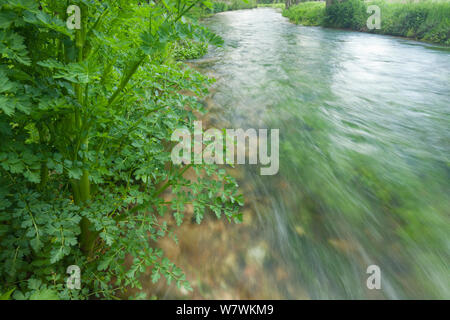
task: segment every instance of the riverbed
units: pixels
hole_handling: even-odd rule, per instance
[[[205,120],[211,128],[255,128],[280,129],[280,169],[276,176],[261,176],[257,165],[239,165],[228,171],[237,178],[246,199],[243,224],[235,225],[210,217],[203,225],[187,224],[179,230],[180,247],[168,243],[162,244],[172,259],[183,268],[194,289],[193,293],[180,292],[172,288],[158,288],[162,298],[257,299],[346,299],[450,298],[450,220],[450,178],[450,51],[446,48],[394,37],[292,24],[271,7],[221,13],[205,20],[205,24],[225,40],[223,48],[211,48],[207,56],[193,63],[197,69],[217,79],[205,103],[210,111]],[[381,289],[368,289],[366,268],[371,265],[379,266],[381,273]]]

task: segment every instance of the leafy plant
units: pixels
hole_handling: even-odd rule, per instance
[[[323,22],[324,26],[331,27],[345,28],[350,29],[357,30],[361,30],[365,28],[367,17],[366,10],[366,6],[364,1],[358,0],[349,0],[341,2],[337,2],[330,6],[326,7],[325,17]]]
[[[345,1],[335,1],[332,5],[325,8],[324,2],[302,2],[287,9],[283,10],[283,16],[289,18],[294,23],[306,25],[321,25],[327,27],[341,28],[414,38],[421,40],[443,44],[450,44],[450,2],[446,1],[442,2],[424,1],[419,3],[414,2],[400,3],[390,3],[384,0],[366,2],[359,0],[349,0]],[[381,29],[368,30],[366,24],[367,19],[369,15],[366,11],[368,5],[376,5],[380,7],[381,17]]]
[[[0,294],[0,300],[10,300],[10,298],[15,289],[13,289],[15,288],[11,289],[8,291],[2,294]]]
[[[208,50],[208,46],[206,43],[191,41],[187,41],[179,41],[174,43],[173,51],[173,55],[176,60],[183,60],[200,58],[206,54]]]
[[[257,3],[256,0],[231,0],[231,4],[229,6],[229,10],[236,10],[245,9],[249,9],[257,7]]]
[[[176,166],[170,162],[171,134],[179,126],[191,127],[197,111],[204,111],[199,99],[205,95],[211,80],[179,63],[174,63],[169,51],[175,41],[192,40],[220,45],[222,40],[183,16],[200,1],[176,0],[155,3],[123,0],[105,1],[75,0],[69,3],[81,8],[81,29],[70,30],[66,27],[68,1],[0,0],[0,161],[0,280],[3,289],[17,287],[12,296],[17,299],[83,299],[91,297],[115,298],[131,287],[142,288],[138,278],[150,267],[154,283],[162,276],[182,287],[191,289],[181,269],[165,258],[162,251],[149,243],[167,235],[175,238],[174,228],[184,222],[188,203],[194,206],[194,219],[200,224],[206,212],[213,212],[218,217],[224,216],[230,221],[241,221],[238,207],[243,203],[234,180],[213,166],[194,165]],[[81,269],[82,290],[71,290],[66,287],[66,267],[77,264]],[[197,180],[186,179],[183,175],[189,168],[197,174]],[[171,190],[172,196],[169,202],[163,195]],[[172,214],[176,223],[171,223],[168,214]],[[131,264],[124,263],[127,257],[131,258]]]
[[[282,13],[285,17],[289,18],[293,23],[300,24],[310,26],[322,25],[325,12],[325,2],[305,2],[297,5],[292,6],[288,9],[284,9]]]

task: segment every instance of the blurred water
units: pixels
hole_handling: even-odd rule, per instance
[[[205,23],[225,40],[225,46],[210,51],[207,57],[197,62],[197,66],[217,79],[211,100],[212,126],[219,128],[280,128],[280,170],[277,176],[259,176],[259,168],[243,165],[244,174],[240,182],[254,193],[247,196],[247,203],[258,218],[251,224],[269,244],[269,250],[279,253],[279,259],[265,264],[266,272],[262,281],[273,278],[274,264],[287,270],[290,285],[312,298],[445,298],[450,299],[450,203],[449,198],[450,156],[450,53],[448,49],[392,37],[314,27],[302,27],[290,23],[272,8],[217,13]],[[374,263],[381,268],[382,290],[368,290],[366,286],[366,267]],[[279,287],[282,297],[292,299],[301,297],[297,291]]]

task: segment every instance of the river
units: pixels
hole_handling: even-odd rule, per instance
[[[176,258],[187,271],[199,298],[369,299],[426,298],[450,298],[450,203],[449,198],[450,184],[450,51],[446,48],[394,37],[292,24],[277,11],[269,7],[216,14],[205,21],[206,25],[225,40],[224,47],[211,49],[207,56],[195,62],[196,67],[217,79],[207,103],[209,109],[208,126],[219,128],[264,128],[280,130],[280,170],[276,176],[261,176],[256,165],[241,165],[229,171],[237,177],[246,198],[243,226],[216,227],[216,221],[197,230],[186,239],[196,244],[177,253],[183,257],[199,248],[206,257],[190,261]],[[369,290],[366,284],[368,265],[377,265],[381,272],[381,290]],[[208,227],[212,235],[200,235]]]

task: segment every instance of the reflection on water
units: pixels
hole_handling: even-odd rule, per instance
[[[450,55],[449,51],[407,40],[361,33],[292,25],[275,10],[263,8],[217,14],[205,23],[225,39],[225,47],[212,50],[206,58],[197,62],[198,67],[218,80],[209,101],[211,126],[219,128],[280,128],[280,170],[277,176],[260,176],[257,167],[244,166],[235,170],[247,198],[244,226],[220,229],[211,239],[220,238],[222,251],[218,251],[196,268],[200,279],[211,270],[227,267],[235,272],[218,272],[200,297],[251,298],[450,298],[449,266],[450,262],[449,186],[450,166]],[[366,286],[366,268],[372,264],[379,265],[382,275],[382,290],[368,290]],[[214,285],[218,291],[228,291],[233,286],[247,292],[214,295]],[[196,231],[197,236],[206,229],[207,225]],[[201,291],[202,286],[199,282],[193,286]],[[186,272],[192,279],[194,270]],[[234,252],[237,258],[229,257],[230,252]]]

